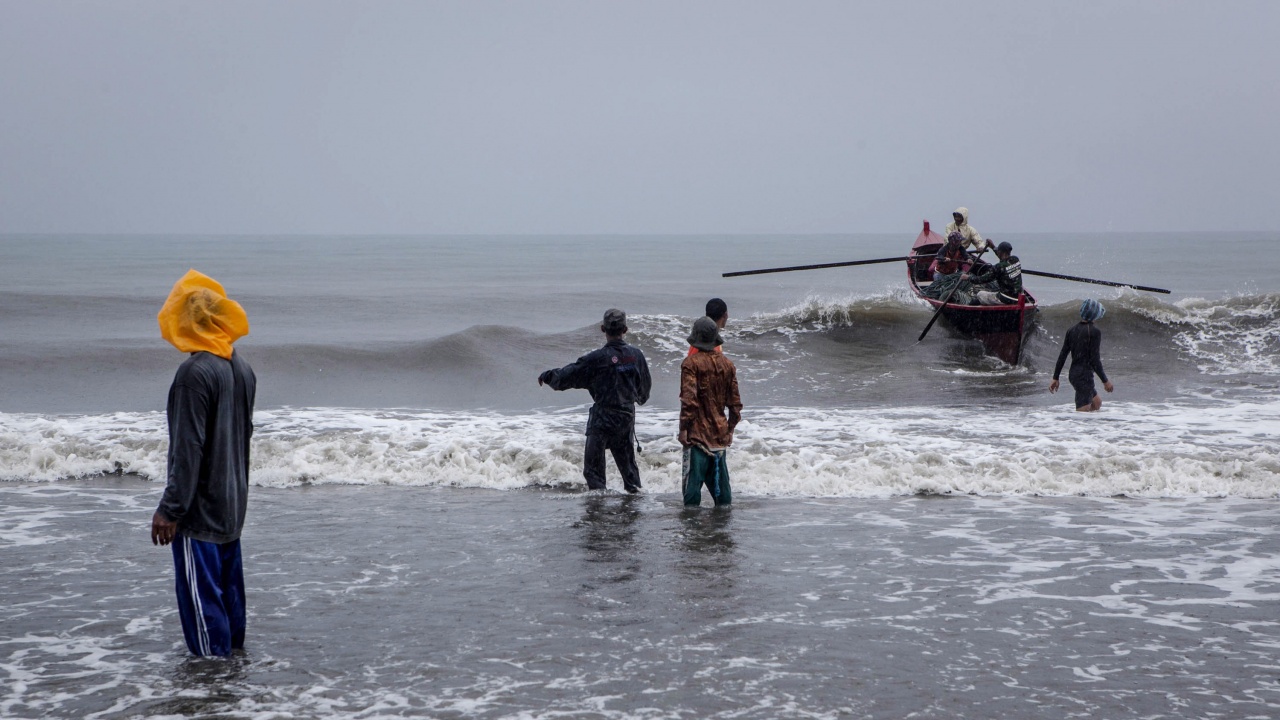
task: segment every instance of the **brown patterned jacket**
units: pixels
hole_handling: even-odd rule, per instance
[[[720,352],[698,352],[686,356],[681,365],[679,430],[687,434],[686,439],[689,444],[711,449],[728,447],[731,443],[734,429],[741,419],[742,404],[739,394],[735,365]]]

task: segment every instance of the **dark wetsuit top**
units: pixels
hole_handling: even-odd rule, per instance
[[[652,382],[644,355],[640,350],[621,339],[607,341],[606,346],[580,357],[577,361],[557,370],[550,370],[543,374],[543,381],[555,390],[588,389],[595,403],[591,409],[586,431],[588,435],[630,435],[634,426],[635,403],[644,404],[648,400]]]
[[[1080,322],[1067,332],[1054,372],[1053,379],[1058,380],[1068,354],[1072,355],[1072,362],[1069,372],[1069,380],[1076,392],[1077,408],[1089,404],[1096,393],[1093,384],[1093,376],[1095,372],[1104,383],[1109,381],[1103,368],[1100,356],[1101,332],[1092,323]]]

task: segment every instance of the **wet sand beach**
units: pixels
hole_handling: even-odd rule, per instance
[[[1273,500],[985,497],[743,498],[730,510],[684,509],[669,492],[632,497],[534,489],[503,491],[373,486],[255,488],[244,543],[250,611],[248,650],[230,661],[188,658],[174,610],[170,551],[149,545],[146,526],[160,486],[128,475],[54,484],[0,483],[0,678],[0,716],[21,718],[241,717],[640,718],[1034,717],[1267,718],[1280,713],[1280,626],[1273,615],[1280,592],[1280,504]]]

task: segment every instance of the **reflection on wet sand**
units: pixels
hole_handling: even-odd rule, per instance
[[[247,680],[253,660],[242,651],[226,658],[212,657],[187,657],[174,668],[170,676],[171,685],[166,698],[140,708],[144,716],[157,716],[201,717],[228,707],[234,707],[242,700],[262,700],[255,696],[263,693],[251,689]]]
[[[713,619],[733,611],[728,602],[737,596],[738,554],[733,534],[732,507],[710,508],[685,507],[680,510],[677,546],[681,553],[676,566],[678,577],[678,592],[681,598],[697,605],[699,613]]]
[[[642,497],[635,495],[617,496],[593,493],[584,498],[582,518],[572,526],[580,532],[579,545],[583,551],[585,560],[593,569],[592,573],[603,583],[627,583],[634,579],[640,571],[641,561],[635,547],[637,530],[636,523],[643,514],[641,507]]]

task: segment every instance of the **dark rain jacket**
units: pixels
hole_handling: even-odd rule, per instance
[[[731,444],[732,434],[741,417],[742,404],[739,393],[735,365],[721,353],[699,351],[689,355],[682,362],[681,367],[679,431],[687,432],[688,443],[710,450],[725,448]]]
[[[252,415],[256,391],[256,378],[249,364],[236,352],[229,361],[208,352],[196,352],[179,367],[169,392],[167,407],[169,438],[166,487],[157,510],[162,516],[177,523],[179,532],[193,539],[215,543],[231,542],[240,538],[247,508],[250,439],[253,430]]]
[[[1090,382],[1092,374],[1096,372],[1098,376],[1105,384],[1109,380],[1103,368],[1100,356],[1101,331],[1091,323],[1081,322],[1069,329],[1064,339],[1064,343],[1055,367],[1053,379],[1057,381],[1069,353],[1073,359],[1069,373],[1069,378],[1073,384]]]
[[[1022,291],[1022,268],[1019,259],[1015,256],[1010,256],[1007,260],[1003,260],[994,265],[985,265],[974,267],[970,274],[972,280],[979,283],[995,282],[1000,293],[1016,298]]]
[[[542,380],[555,390],[588,389],[595,404],[590,411],[586,434],[618,435],[631,433],[634,427],[635,403],[645,404],[649,398],[652,382],[644,355],[640,350],[621,339],[608,341],[603,347],[585,355],[565,367],[543,373]]]

